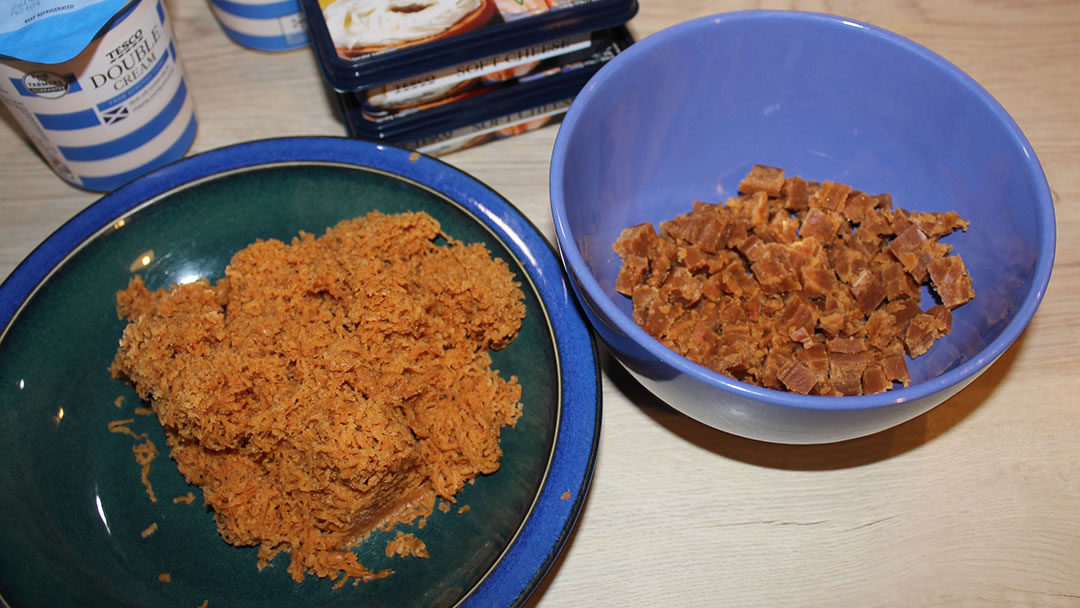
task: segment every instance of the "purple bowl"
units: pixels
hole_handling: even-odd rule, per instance
[[[550,194],[558,244],[572,284],[595,330],[623,365],[650,391],[678,410],[712,427],[759,440],[799,444],[834,442],[878,432],[926,412],[968,385],[1015,341],[1034,315],[1050,278],[1056,239],[1052,197],[1039,161],[1019,127],[986,90],[952,64],[926,48],[877,27],[834,16],[801,12],[747,11],[698,18],[648,36],[606,65],[577,96],[557,135],[550,172]],[[690,210],[693,199],[719,203],[734,193],[739,181],[755,163],[783,167],[789,175],[848,183],[863,191],[892,193],[895,205],[917,211],[956,211],[972,222],[969,230],[945,238],[965,261],[973,278],[977,298],[954,311],[953,329],[924,356],[908,361],[912,385],[875,395],[844,397],[806,396],[757,387],[716,373],[675,354],[632,322],[630,300],[614,291],[620,260],[611,247],[622,228],[649,221],[655,224]]]

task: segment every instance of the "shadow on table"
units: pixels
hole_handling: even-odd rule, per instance
[[[850,468],[885,460],[921,446],[944,434],[957,425],[984,403],[1010,371],[1024,340],[1024,334],[988,369],[967,387],[941,405],[909,421],[869,436],[831,444],[811,445],[776,444],[745,438],[712,428],[678,412],[655,397],[640,385],[601,345],[599,351],[605,374],[622,393],[660,426],[684,440],[722,456],[757,466],[791,470],[828,470]],[[559,554],[524,606],[530,608],[537,605],[561,568],[569,547],[573,545],[579,526],[575,525]],[[581,513],[587,512],[589,499],[587,494]]]
[[[902,454],[927,443],[957,425],[984,402],[1010,371],[1024,339],[1023,335],[988,369],[967,387],[934,409],[902,424],[868,436],[830,444],[808,445],[775,444],[746,438],[715,429],[681,414],[648,392],[605,350],[601,350],[602,364],[607,375],[614,385],[658,424],[686,441],[725,457],[764,467],[793,470],[825,470],[849,468],[884,460]]]

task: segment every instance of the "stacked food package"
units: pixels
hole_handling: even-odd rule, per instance
[[[637,0],[299,0],[324,78],[338,100],[350,136],[401,146],[432,155],[440,155],[558,122],[579,90],[600,67],[634,42],[625,25],[637,12]]]

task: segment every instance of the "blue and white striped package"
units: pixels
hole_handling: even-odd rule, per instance
[[[16,3],[0,17],[0,97],[41,155],[59,176],[75,186],[98,192],[109,191],[146,172],[183,157],[195,139],[197,127],[194,105],[185,83],[163,0],[37,0]]]
[[[297,0],[209,0],[213,11],[225,32],[234,42],[246,47],[262,51],[285,51],[303,47],[309,44],[308,31]]]

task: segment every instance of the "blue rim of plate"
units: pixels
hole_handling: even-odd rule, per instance
[[[67,221],[30,253],[0,285],[0,342],[23,305],[57,268],[97,234],[128,213],[185,184],[242,169],[285,163],[320,163],[367,168],[387,172],[438,192],[459,204],[498,236],[517,259],[548,311],[559,363],[560,398],[558,424],[546,476],[523,524],[489,572],[459,601],[458,606],[518,606],[528,599],[560,553],[581,512],[591,481],[596,459],[601,419],[600,371],[595,340],[579,308],[555,251],[534,225],[513,204],[474,177],[438,159],[393,146],[339,137],[288,137],[249,141],[193,155],[136,179],[101,198]]]

